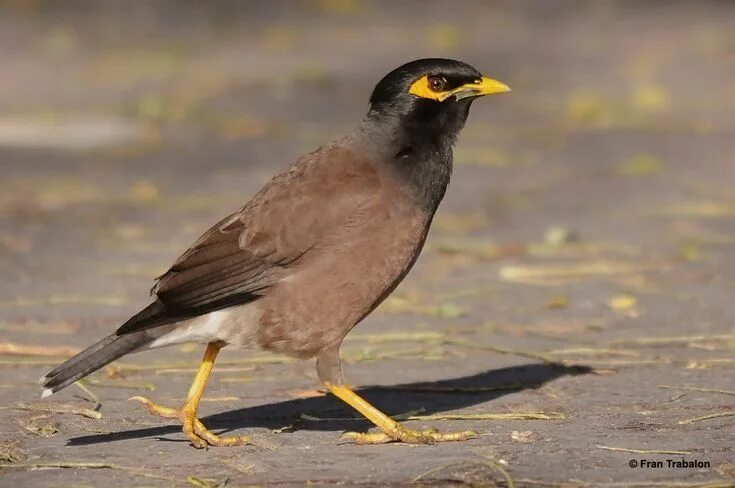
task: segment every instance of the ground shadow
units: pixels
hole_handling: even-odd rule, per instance
[[[565,367],[560,365],[530,364],[486,371],[470,376],[437,381],[397,385],[396,389],[381,387],[367,387],[359,389],[359,393],[381,410],[389,414],[396,414],[424,408],[427,414],[450,411],[490,401],[507,394],[538,387],[561,376],[587,374],[592,370],[584,366]],[[369,428],[369,422],[345,421],[340,420],[317,422],[305,422],[300,419],[301,414],[323,417],[354,417],[358,414],[332,396],[328,396],[291,400],[240,409],[205,417],[201,420],[211,429],[226,432],[243,428],[260,427],[275,429],[290,425],[299,430],[337,431]],[[130,430],[119,432],[77,437],[69,440],[68,445],[86,445],[149,437],[157,437],[180,432],[181,428],[177,424],[158,427]],[[418,391],[421,387],[442,388],[501,388],[510,385],[514,388],[477,392],[454,392],[449,393]]]

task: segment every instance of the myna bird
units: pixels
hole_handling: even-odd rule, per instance
[[[247,444],[247,436],[220,437],[211,432],[197,419],[197,409],[218,352],[225,346],[266,349],[301,359],[316,358],[317,374],[328,390],[374,423],[381,432],[345,434],[358,443],[408,442],[423,443],[464,440],[475,436],[474,432],[441,433],[436,430],[412,431],[385,415],[343,384],[339,350],[345,335],[388,296],[412,268],[423,247],[432,219],[445,193],[452,172],[453,145],[468,116],[471,103],[480,96],[510,91],[507,85],[486,77],[466,63],[447,59],[422,59],[405,64],[382,78],[370,97],[370,109],[361,124],[351,133],[307,155],[269,181],[245,206],[208,229],[158,280],[152,291],[155,301],[127,321],[112,334],[73,357],[42,378],[44,398],[129,353],[189,342],[208,344],[201,364],[181,410],[162,407],[143,397],[136,397],[152,414],[182,420],[184,432],[195,447]]]

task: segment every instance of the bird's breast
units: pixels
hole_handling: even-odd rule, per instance
[[[407,199],[394,195],[394,200],[382,200],[382,204],[374,208],[357,223],[344,227],[323,239],[313,253],[257,304],[262,313],[257,339],[262,347],[300,357],[312,357],[324,348],[341,342],[346,333],[383,301],[405,276],[414,263],[422,248],[431,217]]]

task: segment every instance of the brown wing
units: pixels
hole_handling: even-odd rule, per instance
[[[197,309],[211,305],[236,295],[253,294],[267,285],[266,273],[278,264],[268,260],[266,256],[256,256],[254,252],[240,246],[240,239],[244,231],[244,223],[239,214],[233,214],[208,232],[191,248],[163,275],[159,279],[153,290],[158,299],[170,308]]]
[[[192,317],[225,307],[249,302],[267,293],[269,287],[288,274],[310,251],[319,245],[320,237],[341,225],[347,224],[373,201],[380,183],[377,173],[372,165],[340,146],[332,146],[312,153],[273,179],[242,209],[219,222],[199,238],[158,281],[152,291],[159,300],[118,329],[118,335],[173,322],[183,317]]]

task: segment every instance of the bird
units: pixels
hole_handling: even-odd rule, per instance
[[[249,436],[219,436],[206,428],[196,414],[218,352],[224,347],[272,351],[303,360],[316,358],[317,375],[326,390],[355,409],[377,427],[377,431],[344,433],[343,437],[357,444],[407,443],[420,444],[467,440],[477,436],[474,431],[440,432],[436,429],[412,430],[381,412],[344,383],[339,352],[344,337],[388,296],[410,271],[422,250],[433,219],[451,179],[454,144],[467,119],[472,102],[483,96],[511,91],[506,84],[485,76],[466,62],[431,57],[408,62],[382,77],[371,93],[367,115],[352,131],[304,156],[268,181],[243,207],[213,225],[159,277],[151,291],[152,302],[108,335],[40,378],[45,398],[125,355],[185,343],[206,344],[204,356],[182,407],[164,407],[145,397],[132,397],[154,415],[178,419],[192,447],[251,445]]]

